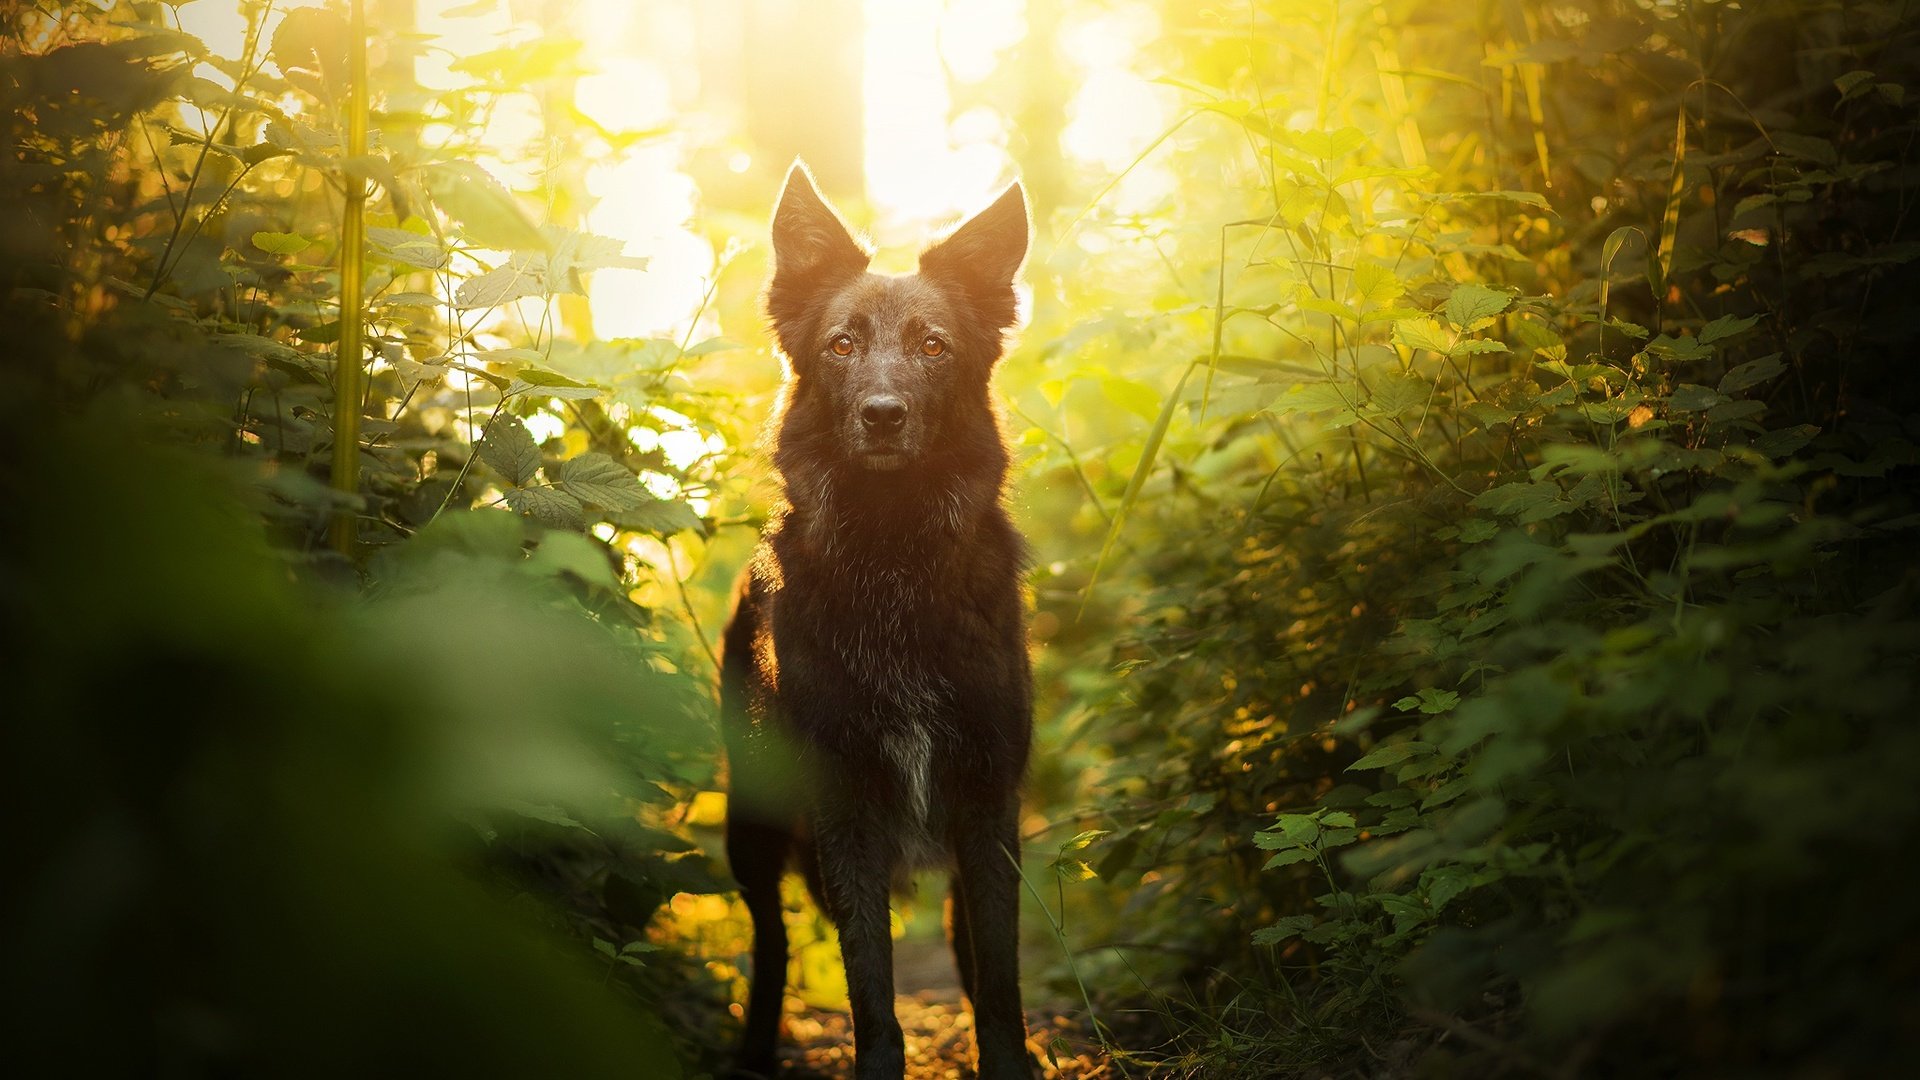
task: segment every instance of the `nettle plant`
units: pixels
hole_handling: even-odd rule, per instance
[[[273,20],[273,5],[252,2],[241,56],[216,57],[188,35],[145,23],[110,32],[177,71],[171,100],[150,111],[124,150],[127,166],[155,189],[123,237],[143,276],[116,282],[124,290],[172,310],[253,369],[232,409],[236,453],[264,457],[275,466],[275,513],[290,544],[312,547],[329,513],[351,512],[356,542],[373,547],[402,539],[446,509],[500,504],[549,526],[577,531],[594,524],[661,537],[702,526],[687,500],[706,493],[715,459],[673,462],[659,449],[659,434],[680,429],[698,435],[712,408],[678,377],[682,363],[728,345],[719,339],[567,340],[584,307],[585,277],[602,268],[645,269],[619,242],[565,225],[579,216],[576,178],[562,163],[623,148],[639,137],[602,131],[554,95],[541,95],[543,129],[518,163],[540,179],[528,198],[509,192],[481,162],[511,149],[487,146],[489,119],[515,87],[552,87],[580,74],[576,43],[504,48],[452,60],[450,70],[471,80],[466,88],[429,92],[412,81],[410,56],[434,46],[391,31],[374,37],[375,53],[395,58],[354,80],[346,19],[331,8],[299,8]],[[335,402],[338,354],[348,321],[357,321],[365,376],[356,429],[364,482],[357,491],[328,493],[308,480],[324,477],[342,414]],[[366,192],[359,247],[346,244],[341,209],[354,189]],[[364,94],[371,108],[363,153],[348,154],[354,94]],[[358,312],[342,312],[343,270],[361,280]],[[225,81],[183,73],[188,63],[209,64]],[[142,9],[158,22],[167,8]]]
[[[614,241],[577,229],[576,186],[550,163],[631,143],[555,106],[533,158],[541,181],[530,197],[508,191],[485,166],[488,115],[510,89],[570,77],[572,49],[560,43],[472,55],[451,65],[474,80],[467,89],[427,92],[413,80],[410,50],[434,47],[390,27],[375,38],[371,70],[351,62],[351,28],[336,10],[249,3],[241,54],[223,58],[183,31],[166,4],[10,12],[7,96],[19,109],[8,176],[23,180],[26,229],[4,255],[8,300],[60,325],[68,353],[32,373],[67,407],[150,436],[215,460],[262,520],[287,572],[272,587],[342,607],[314,617],[361,628],[356,647],[431,670],[437,713],[460,713],[472,736],[428,746],[494,747],[490,727],[548,719],[553,732],[581,729],[606,782],[569,787],[563,766],[509,769],[513,798],[476,798],[472,820],[485,861],[512,890],[559,896],[547,915],[592,938],[615,969],[634,970],[651,947],[643,932],[665,896],[719,890],[720,877],[675,827],[686,800],[712,780],[705,686],[685,674],[708,661],[632,595],[646,545],[708,529],[696,507],[724,463],[716,451],[672,459],[659,444],[669,430],[705,447],[724,403],[689,390],[680,367],[727,344],[719,339],[568,340],[586,274],[644,265]],[[350,429],[354,486],[340,491],[340,446]],[[337,400],[343,366],[365,373],[351,399]],[[330,525],[344,520],[349,562],[326,543]],[[289,687],[310,673],[298,656],[284,661]],[[491,654],[513,662],[482,676],[473,660]]]
[[[1914,507],[1893,476],[1916,461],[1908,377],[1875,363],[1874,345],[1906,333],[1886,294],[1920,251],[1899,238],[1904,89],[1872,57],[1891,9],[1820,26],[1852,44],[1824,53],[1832,81],[1760,106],[1767,82],[1710,66],[1808,28],[1735,11],[1701,15],[1592,5],[1591,19],[1568,22],[1528,5],[1531,36],[1485,62],[1484,42],[1434,33],[1418,70],[1437,87],[1423,115],[1459,118],[1418,167],[1406,164],[1408,111],[1374,90],[1412,72],[1386,67],[1396,40],[1362,13],[1337,23],[1326,85],[1350,88],[1321,112],[1354,126],[1281,129],[1282,100],[1202,87],[1193,112],[1230,121],[1245,152],[1217,225],[1161,235],[1220,267],[1215,289],[1157,301],[1152,349],[1187,357],[1119,495],[1093,577],[1133,587],[1075,603],[1124,613],[1110,681],[1072,687],[1071,709],[1118,750],[1090,763],[1088,823],[1111,831],[1083,860],[1131,891],[1129,922],[1152,910],[1213,972],[1195,976],[1199,1058],[1247,1071],[1353,1053],[1371,1018],[1421,1013],[1584,1054],[1635,1053],[1645,1042],[1599,1040],[1611,1028],[1674,1046],[1672,1024],[1767,1034],[1746,1053],[1811,1052],[1826,1025],[1872,1045],[1891,1036],[1871,998],[1888,971],[1873,926],[1897,920],[1884,894],[1822,885],[1909,848],[1915,809],[1900,793],[1917,746],[1902,724],[1916,642],[1906,558]],[[1852,1004],[1790,1009],[1777,988],[1812,981]],[[1667,80],[1632,92],[1645,108],[1602,110],[1629,70]],[[1240,52],[1217,59],[1221,85],[1261,86]],[[1204,1034],[1225,1010],[1262,1020],[1221,1043]],[[1559,112],[1537,106],[1548,69],[1564,88]],[[1554,186],[1508,191],[1519,168]],[[1824,926],[1818,950],[1799,935],[1807,917]],[[1259,949],[1214,937],[1234,923]]]

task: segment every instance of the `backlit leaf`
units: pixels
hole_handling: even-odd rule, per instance
[[[316,242],[299,234],[261,231],[253,233],[250,240],[254,247],[273,254],[286,255],[293,255],[313,245]]]
[[[1393,338],[1398,343],[1414,349],[1425,349],[1445,355],[1450,353],[1458,337],[1437,320],[1430,317],[1425,318],[1401,320],[1394,325]]]
[[[516,199],[496,180],[477,164],[467,161],[451,161],[424,166],[422,170],[427,190],[435,205],[460,225],[467,236],[482,246],[505,250],[540,250],[546,248],[546,240]]]
[[[518,417],[503,415],[496,418],[488,428],[478,449],[481,459],[514,485],[524,485],[532,482],[541,465],[540,452],[532,437]]]
[[[1446,302],[1445,313],[1447,320],[1462,331],[1472,331],[1490,324],[1493,318],[1510,306],[1512,298],[1509,294],[1476,284],[1469,283],[1456,286]]]
[[[653,498],[641,486],[636,475],[604,452],[588,452],[567,460],[559,468],[559,485],[584,502],[612,510],[634,510]]]
[[[1351,280],[1351,293],[1355,305],[1363,309],[1385,307],[1391,304],[1404,294],[1405,287],[1390,268],[1376,263],[1362,263],[1354,268]]]
[[[580,528],[584,523],[582,505],[576,497],[557,488],[542,485],[538,486],[509,488],[505,493],[506,504],[516,511],[549,525],[561,528]]]

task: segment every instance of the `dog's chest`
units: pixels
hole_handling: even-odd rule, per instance
[[[776,630],[790,650],[810,656],[808,686],[787,686],[789,692],[832,696],[841,707],[832,722],[846,727],[843,736],[873,749],[896,782],[912,822],[922,825],[931,821],[940,747],[951,743],[961,724],[954,714],[956,694],[950,664],[956,645],[953,617],[958,599],[948,582],[928,569],[877,559],[872,561],[844,560],[829,567],[791,567],[777,600],[783,615]]]

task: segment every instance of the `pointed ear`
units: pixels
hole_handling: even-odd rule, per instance
[[[797,159],[788,174],[771,223],[775,278],[802,276],[813,280],[864,271],[871,254],[858,243],[833,209],[818,192],[805,165]]]
[[[999,321],[1003,329],[1015,319],[1014,279],[1027,253],[1030,237],[1029,215],[1023,188],[1016,182],[988,207],[921,254],[918,262],[923,275],[959,285],[974,302],[992,307],[982,313]]]

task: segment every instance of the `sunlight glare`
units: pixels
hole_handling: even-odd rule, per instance
[[[956,80],[967,83],[977,83],[992,75],[1000,61],[1002,52],[1019,43],[1026,34],[1025,0],[972,0],[972,2],[949,4],[939,24],[939,48],[948,70]]]
[[[187,4],[171,9],[181,30],[199,39],[214,56],[238,61],[245,50],[248,19],[238,0],[227,3],[203,3]],[[316,6],[324,0],[284,0],[266,11],[261,40],[269,44],[288,9]],[[206,130],[217,118],[184,101],[179,107],[184,125],[191,130]],[[192,74],[226,89],[232,89],[234,80],[207,60],[193,65]]]
[[[984,130],[977,123],[962,131],[948,128],[952,103],[942,62],[958,60],[969,71],[989,70],[999,49],[1025,27],[1020,3],[1001,2],[982,8],[977,21],[970,6],[964,18],[952,17],[940,0],[867,0],[864,75],[866,189],[875,214],[874,231],[884,246],[919,237],[929,222],[940,222],[987,204],[1011,174],[1002,129],[984,128],[991,141],[960,141],[960,135]]]
[[[1062,34],[1061,50],[1067,61],[1081,69],[1080,85],[1067,106],[1069,121],[1062,133],[1062,149],[1072,158],[1092,163],[1113,174],[1129,168],[1135,157],[1168,127],[1173,115],[1174,88],[1155,84],[1137,70],[1139,53],[1161,34],[1159,19],[1151,7],[1135,5],[1114,8],[1069,25]],[[1134,166],[1111,194],[1107,207],[1115,213],[1130,214],[1149,210],[1175,192],[1177,181],[1163,154]]]
[[[673,116],[670,88],[666,76],[655,63],[623,56],[598,65],[599,70],[579,78],[575,92],[575,102],[580,111],[610,132],[638,131],[665,125]]]
[[[627,252],[650,259],[646,271],[615,268],[596,271],[588,282],[595,332],[606,338],[644,337],[670,333],[695,315],[715,263],[712,245],[688,227],[696,209],[697,187],[678,167],[681,151],[677,138],[635,146],[618,164],[593,166],[586,175],[587,188],[595,203],[585,222],[590,231],[627,242]]]
[[[431,45],[420,52],[415,62],[416,78],[423,89],[448,90],[472,83],[469,77],[451,72],[449,65],[460,58],[481,53],[500,46],[501,40],[515,26],[505,4],[451,18],[444,13],[465,6],[460,0],[423,0],[416,11],[416,25],[421,34],[431,40]]]

